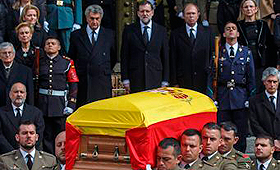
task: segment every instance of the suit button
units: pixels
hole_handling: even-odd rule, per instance
[[[194,72],[194,75],[197,75],[197,72]]]
[[[148,54],[148,51],[145,51],[145,54]]]
[[[235,72],[233,71],[231,71],[231,73],[233,76]]]
[[[50,65],[50,69],[51,68],[54,66]]]
[[[231,87],[230,86],[230,90],[233,90],[235,88]]]
[[[231,79],[231,82],[234,82],[234,79]]]

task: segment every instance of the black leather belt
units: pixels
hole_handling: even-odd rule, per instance
[[[55,4],[56,6],[71,7],[72,9],[72,4],[70,3],[66,3],[62,0],[47,0],[47,5],[51,4]]]

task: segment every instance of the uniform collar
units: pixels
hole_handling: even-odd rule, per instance
[[[272,159],[272,158],[268,160],[264,163],[261,163],[257,158],[257,169],[260,169],[260,165],[262,164],[266,167],[264,168],[267,169]]]

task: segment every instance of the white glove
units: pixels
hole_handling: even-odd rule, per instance
[[[48,25],[49,27],[49,23],[46,21],[45,20],[43,25],[45,26],[43,26],[44,30],[48,33],[49,29]]]
[[[218,108],[218,101],[214,101],[215,106]]]
[[[72,28],[72,32],[81,28],[82,27],[78,24],[74,23]]]
[[[73,109],[69,107],[65,107],[64,111],[63,112],[64,115],[69,115],[73,113]]]
[[[180,12],[178,15],[179,18],[184,19],[183,12]]]
[[[249,108],[249,101],[245,101],[245,104],[244,104],[246,108]]]
[[[202,23],[203,26],[209,26],[209,22],[207,20],[203,20]]]

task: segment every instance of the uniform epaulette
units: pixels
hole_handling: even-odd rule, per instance
[[[15,154],[17,150],[12,150],[14,151],[11,151],[7,153],[2,154],[1,156],[4,157],[2,156],[14,155]]]
[[[202,160],[203,163],[212,167],[215,167],[216,165],[208,162],[204,160]]]
[[[63,58],[70,61],[72,59],[68,57],[66,57],[68,56],[63,56]]]
[[[49,153],[43,151],[39,151],[39,153],[45,156],[49,156],[50,157],[55,158],[55,156]]]
[[[231,160],[235,160],[235,158],[227,156],[223,156],[222,154],[222,158],[225,159]]]

